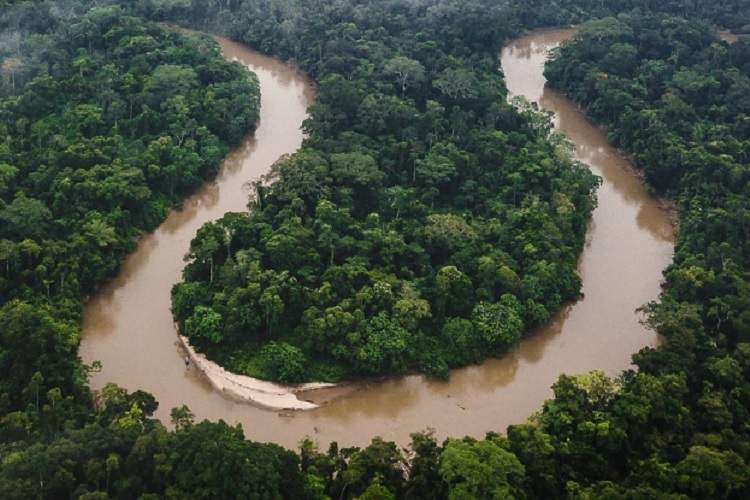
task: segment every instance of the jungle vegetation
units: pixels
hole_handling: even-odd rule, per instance
[[[0,11],[0,56],[3,68],[0,104],[0,232],[2,242],[0,297],[0,498],[308,498],[312,499],[619,498],[748,498],[750,473],[750,367],[748,263],[747,86],[750,54],[746,40],[731,46],[717,40],[706,21],[741,29],[750,14],[745,2],[540,0],[523,2],[429,0],[419,1],[138,0],[105,2],[19,2]],[[611,380],[600,373],[560,377],[549,400],[529,421],[480,440],[456,437],[440,442],[427,432],[416,433],[406,450],[376,437],[368,447],[319,450],[308,440],[295,451],[245,440],[242,429],[219,422],[195,422],[187,407],[172,410],[173,431],[151,417],[158,404],[151,395],[108,386],[92,396],[77,351],[81,302],[112,274],[138,234],[155,226],[171,205],[212,174],[226,149],[255,122],[257,85],[243,68],[223,62],[212,41],[166,30],[148,21],[171,21],[204,29],[218,29],[263,51],[298,61],[318,82],[320,95],[306,128],[310,136],[302,152],[278,164],[273,185],[259,183],[253,209],[270,218],[233,214],[201,231],[195,241],[218,245],[213,266],[195,254],[184,286],[210,290],[184,319],[212,317],[195,313],[198,305],[219,314],[220,294],[233,293],[241,248],[264,274],[288,264],[271,261],[260,243],[267,232],[278,233],[278,249],[290,238],[307,237],[317,256],[298,280],[314,279],[355,254],[354,276],[386,283],[362,295],[379,309],[368,313],[364,334],[386,339],[384,355],[362,359],[397,361],[437,373],[455,360],[429,338],[446,338],[431,318],[415,330],[430,359],[388,357],[404,330],[394,304],[406,298],[439,313],[437,278],[442,268],[452,266],[471,279],[474,306],[510,308],[528,326],[528,302],[522,291],[530,268],[500,236],[536,234],[508,224],[532,215],[548,222],[575,218],[548,208],[571,175],[590,187],[591,177],[566,159],[564,144],[547,133],[548,121],[532,111],[505,106],[502,80],[489,70],[503,41],[527,28],[596,19],[549,64],[548,77],[609,129],[612,140],[634,155],[654,188],[676,199],[682,215],[675,259],[661,301],[646,307],[651,325],[666,338],[662,346],[644,349],[633,358],[638,368]],[[518,293],[473,283],[484,274],[461,268],[484,251],[492,234],[521,281]],[[451,223],[463,217],[473,244],[453,249],[404,224],[436,215]],[[369,92],[386,113],[351,114],[338,106],[363,102]],[[458,333],[469,331],[475,316],[442,312]],[[404,189],[405,204],[379,205],[391,185]],[[399,259],[413,251],[407,241],[422,246],[421,269]],[[475,185],[487,177],[500,187],[480,199]],[[563,266],[575,243],[547,264]],[[128,78],[132,63],[146,71]],[[339,230],[342,219],[359,232]],[[442,174],[465,182],[440,183]],[[498,226],[487,223],[497,206]],[[454,88],[462,76],[472,85]],[[521,177],[503,178],[506,168]],[[555,254],[542,244],[539,255]]]
[[[65,397],[85,397],[85,371],[77,359],[78,327],[83,299],[115,271],[140,234],[155,227],[182,198],[216,172],[223,156],[258,120],[258,82],[242,66],[224,61],[214,41],[204,36],[189,36],[125,14],[119,7],[108,7],[65,18],[54,16],[51,3],[33,9],[3,14],[6,35],[0,48],[3,76],[0,86],[0,299],[1,346],[0,413],[24,408],[31,392],[44,394],[58,388]]]
[[[443,33],[443,12],[418,8],[399,16],[371,2],[354,9],[320,8],[345,19],[332,27],[324,47],[314,40],[320,18],[301,15],[292,28],[272,27],[254,12],[241,10],[223,30],[232,37],[254,46],[270,47],[275,55],[292,59],[317,80],[317,99],[304,126],[307,137],[300,151],[279,161],[267,177],[257,182],[249,213],[232,213],[201,228],[191,245],[184,281],[173,289],[173,311],[180,328],[193,344],[232,371],[287,382],[398,374],[413,368],[446,378],[449,369],[506,352],[529,330],[546,322],[562,303],[578,297],[580,285],[576,267],[598,181],[585,166],[572,161],[564,140],[551,134],[549,119],[527,107],[520,114],[507,102],[495,50],[508,31],[504,23],[484,21],[486,29],[478,39]]]

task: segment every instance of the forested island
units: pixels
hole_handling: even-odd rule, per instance
[[[0,490],[1,498],[453,498],[745,498],[750,495],[750,315],[748,141],[750,41],[743,36],[732,46],[717,39],[713,23],[743,32],[750,23],[750,10],[744,2],[551,1],[428,0],[422,1],[183,1],[71,2],[0,2]],[[598,179],[570,158],[567,142],[551,132],[549,118],[528,106],[510,107],[495,56],[505,40],[530,28],[588,21],[548,64],[547,77],[608,129],[612,141],[634,157],[651,187],[676,201],[681,218],[676,252],[660,302],[645,306],[649,324],[664,337],[664,344],[635,354],[635,368],[612,380],[600,373],[560,377],[551,399],[527,422],[478,439],[455,437],[442,442],[418,428],[408,449],[375,437],[369,447],[320,450],[308,439],[295,451],[245,440],[241,427],[193,419],[188,407],[173,409],[173,431],[151,416],[159,404],[151,395],[110,385],[93,395],[77,351],[81,303],[115,272],[139,235],[154,228],[183,197],[216,173],[221,158],[258,120],[258,81],[240,65],[226,62],[210,37],[184,33],[160,23],[167,22],[225,35],[300,66],[316,81],[318,95],[304,128],[309,137],[301,151],[280,161],[269,178],[255,184],[250,214],[231,214],[201,229],[192,244],[184,282],[173,290],[174,314],[190,340],[233,370],[287,382],[400,373],[411,368],[446,377],[448,369],[502,353],[580,291],[575,269]]]
[[[575,270],[598,180],[583,165],[572,162],[561,139],[550,135],[551,123],[530,109],[520,115],[507,103],[496,61],[497,44],[441,35],[434,17],[418,17],[394,26],[374,8],[357,26],[337,25],[338,44],[321,55],[315,43],[288,44],[304,36],[308,22],[302,22],[296,33],[273,31],[263,34],[262,41],[281,56],[290,56],[317,80],[317,98],[305,127],[308,137],[300,151],[276,164],[265,181],[257,182],[250,214],[230,214],[201,228],[191,245],[185,281],[173,289],[173,309],[180,328],[192,343],[232,371],[279,381],[337,380],[366,375],[394,375],[413,368],[446,378],[449,369],[505,352],[516,344],[524,332],[547,322],[563,302],[577,298],[581,285]],[[254,46],[260,29],[235,22],[228,33]]]

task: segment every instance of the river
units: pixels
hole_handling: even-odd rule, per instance
[[[313,97],[312,87],[299,72],[234,43],[218,38],[225,55],[243,62],[259,76],[261,87],[261,117],[257,131],[227,158],[217,179],[186,201],[183,210],[174,211],[154,233],[144,237],[123,265],[119,275],[88,303],[84,312],[81,357],[87,362],[100,359],[104,369],[92,377],[92,388],[99,388],[110,380],[130,390],[143,389],[155,395],[160,404],[157,416],[168,423],[170,408],[186,403],[197,417],[242,424],[247,438],[293,447],[307,435],[325,447],[331,440],[343,445],[366,445],[374,435],[406,445],[410,432],[432,428],[438,437],[471,435],[477,437],[523,421],[551,395],[550,387],[561,373],[579,373],[599,368],[612,376],[629,367],[631,355],[644,346],[657,344],[656,336],[642,327],[634,309],[658,296],[662,271],[672,259],[673,233],[669,216],[647,192],[628,161],[607,144],[605,134],[589,123],[570,100],[546,88],[542,71],[548,50],[574,34],[572,30],[540,30],[509,43],[502,52],[501,61],[510,94],[524,96],[555,113],[555,124],[575,142],[577,157],[604,179],[580,261],[584,298],[562,310],[549,325],[523,341],[518,348],[505,357],[453,371],[449,381],[436,381],[417,375],[355,385],[321,408],[302,412],[269,411],[221,396],[195,369],[185,370],[170,311],[170,289],[180,278],[182,259],[197,228],[227,212],[244,210],[248,194],[244,184],[267,171],[279,156],[297,150],[303,138],[299,128]]]

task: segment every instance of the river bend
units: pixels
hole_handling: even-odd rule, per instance
[[[657,336],[641,327],[635,308],[658,297],[662,271],[672,259],[673,231],[669,216],[647,192],[628,161],[608,144],[604,133],[587,121],[572,101],[545,87],[543,66],[549,50],[573,35],[572,29],[539,30],[509,43],[500,55],[510,95],[521,95],[555,113],[555,125],[573,140],[577,157],[603,178],[579,266],[585,298],[564,308],[547,326],[525,340],[508,356],[454,371],[447,382],[431,380],[419,375],[357,385],[319,409],[303,412],[268,411],[221,396],[195,369],[186,370],[170,312],[170,287],[179,280],[189,242],[201,225],[228,212],[245,210],[247,199],[246,183],[266,173],[276,159],[299,148],[303,138],[300,126],[313,99],[312,85],[298,71],[240,45],[218,37],[225,56],[242,62],[258,75],[261,87],[261,116],[258,129],[227,157],[216,180],[188,199],[181,210],[173,212],[155,232],[141,239],[135,252],[126,259],[118,276],[95,296],[85,307],[80,353],[85,362],[100,360],[104,369],[92,377],[93,389],[112,381],[130,390],[141,389],[152,393],[161,404],[156,416],[168,423],[170,408],[186,403],[197,417],[242,424],[248,438],[293,447],[307,435],[324,445],[334,440],[343,445],[366,445],[374,435],[406,445],[410,433],[432,427],[439,437],[470,435],[480,437],[489,430],[504,430],[507,425],[522,422],[551,395],[550,387],[561,373],[579,373],[599,368],[612,376],[629,367],[632,354],[647,345],[656,345]]]

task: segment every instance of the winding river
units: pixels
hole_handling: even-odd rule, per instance
[[[170,408],[186,403],[197,417],[242,424],[247,437],[293,447],[308,434],[323,446],[334,440],[343,445],[366,445],[375,434],[405,445],[411,432],[431,427],[439,437],[470,435],[480,437],[489,430],[504,430],[508,424],[522,422],[551,395],[550,387],[560,374],[601,369],[613,375],[630,366],[631,355],[645,345],[656,345],[657,337],[640,326],[635,309],[658,296],[662,271],[672,258],[673,234],[670,218],[640,182],[630,163],[607,144],[605,134],[590,124],[569,100],[545,87],[542,69],[549,50],[573,35],[572,29],[540,30],[509,43],[502,52],[502,66],[511,95],[522,95],[555,113],[555,124],[574,141],[578,158],[604,179],[580,262],[585,298],[561,311],[549,325],[525,340],[509,356],[454,371],[446,383],[417,375],[357,385],[327,394],[315,393],[314,398],[333,399],[316,410],[300,412],[269,411],[221,396],[194,368],[186,370],[170,312],[170,289],[179,279],[189,241],[201,225],[229,211],[245,210],[248,192],[244,184],[264,173],[279,156],[297,150],[303,138],[299,127],[314,96],[310,83],[297,71],[235,43],[219,38],[224,54],[249,66],[260,78],[262,97],[261,118],[257,131],[227,158],[217,179],[189,199],[154,232],[141,240],[136,251],[126,259],[119,275],[87,304],[84,314],[81,355],[85,362],[100,360],[104,369],[92,377],[92,386],[97,389],[110,380],[130,390],[142,389],[153,393],[161,405],[156,415],[168,423]]]

